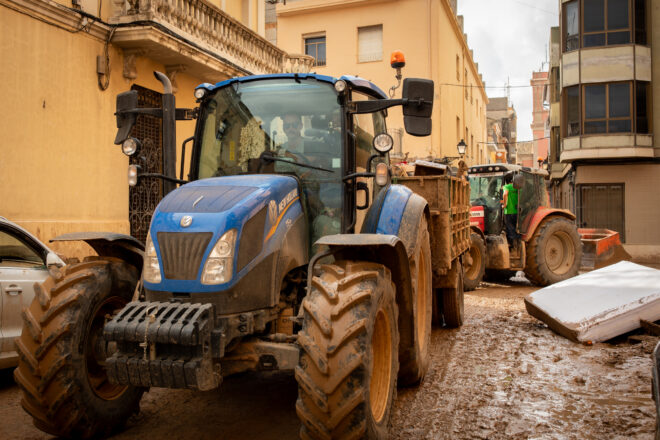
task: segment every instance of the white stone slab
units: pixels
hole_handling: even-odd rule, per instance
[[[570,339],[580,342],[597,342],[607,340],[640,327],[640,320],[655,321],[660,319],[660,271],[626,261],[622,262],[586,273],[541,289],[527,296],[525,302],[528,313],[546,323],[552,329]]]

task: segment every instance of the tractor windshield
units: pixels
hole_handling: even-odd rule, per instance
[[[503,178],[503,174],[500,173],[484,174],[470,176],[470,201],[474,204],[475,201],[480,200],[486,201],[495,200],[499,203],[501,196],[500,191],[502,187]]]
[[[341,173],[340,107],[336,93],[331,84],[311,79],[266,79],[232,84],[217,91],[214,97],[206,102],[202,125],[201,151],[198,178],[238,174],[283,172],[304,175],[312,169],[303,165],[310,165],[328,170],[318,172],[326,179],[338,179]],[[265,152],[282,159],[268,163],[256,160]]]
[[[338,233],[340,228],[342,197],[342,148],[340,104],[333,85],[311,78],[277,78],[233,83],[217,91],[204,105],[201,120],[201,144],[198,167],[198,178],[244,174],[267,173],[283,173],[296,175],[301,181],[309,213],[312,219],[322,216],[327,217],[328,233]]]
[[[485,213],[485,233],[499,235],[501,229],[502,219],[501,206],[500,201],[502,197],[502,190],[504,175],[503,173],[485,173],[487,174],[470,175],[470,201],[473,206],[483,206]]]

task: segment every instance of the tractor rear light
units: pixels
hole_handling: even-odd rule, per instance
[[[226,283],[231,279],[232,275],[233,263],[236,235],[236,229],[229,230],[219,239],[210,253],[205,264],[201,280],[202,284],[211,285]]]
[[[379,162],[376,167],[375,179],[377,186],[386,186],[389,181],[389,170],[387,164],[383,162]]]
[[[154,244],[149,233],[148,233],[145,247],[143,277],[146,282],[153,283],[160,283],[162,279],[160,266]]]
[[[128,170],[128,184],[131,188],[132,187],[136,186],[138,181],[138,176],[139,166],[137,165],[129,165]]]

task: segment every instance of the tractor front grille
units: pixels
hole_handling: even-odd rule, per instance
[[[203,256],[213,235],[211,232],[193,233],[167,232],[158,232],[157,236],[163,267],[164,274],[165,278],[175,280],[195,280],[199,271]]]

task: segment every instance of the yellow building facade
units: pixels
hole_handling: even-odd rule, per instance
[[[395,50],[402,50],[407,58],[402,76],[434,79],[435,87],[432,136],[424,138],[415,138],[404,133],[402,116],[400,108],[389,109],[388,130],[397,144],[397,135],[401,135],[402,154],[408,153],[409,158],[434,158],[457,156],[457,143],[463,138],[468,147],[466,158],[469,164],[488,162],[486,131],[486,105],[488,101],[482,80],[462,28],[463,17],[455,15],[455,5],[446,0],[290,0],[277,6],[277,45],[285,51],[306,53],[317,57],[317,64],[313,69],[316,73],[334,76],[351,75],[360,76],[373,82],[386,92],[396,83],[394,70],[390,68],[390,54]],[[401,97],[401,87],[394,96]]]
[[[214,83],[232,76],[289,71],[304,68],[304,57],[290,56],[264,39],[264,2],[255,0],[178,1],[154,0],[150,2],[85,0],[66,1],[18,0],[0,0],[0,90],[4,108],[0,122],[3,143],[0,147],[0,215],[23,226],[44,241],[64,233],[83,231],[109,231],[129,234],[139,227],[130,221],[142,212],[146,226],[158,194],[131,196],[127,182],[128,159],[113,142],[116,132],[115,112],[116,94],[135,88],[141,95],[157,98],[164,90],[153,74],[154,69],[166,73],[174,87],[178,107],[194,108],[193,87],[204,82]],[[193,133],[194,121],[179,121],[177,125],[177,145]],[[54,243],[52,248],[67,255],[88,254],[81,246]],[[154,133],[155,154],[158,158],[158,121],[144,127]]]

